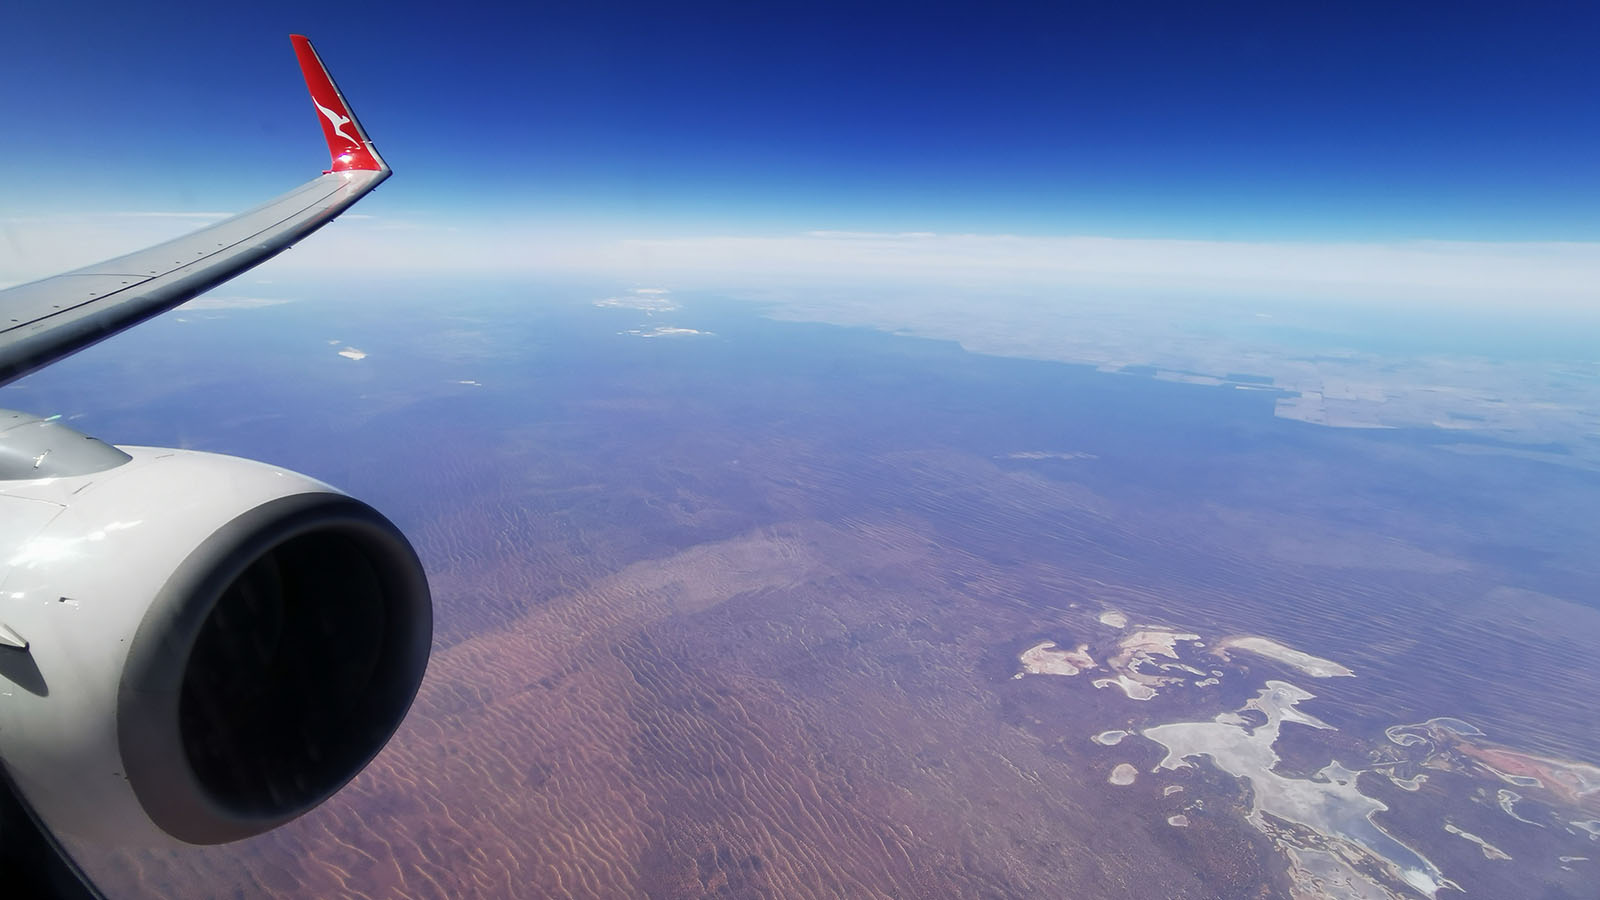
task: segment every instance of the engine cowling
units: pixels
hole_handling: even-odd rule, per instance
[[[215,844],[257,835],[307,812],[341,788],[375,756],[403,720],[426,669],[432,628],[431,600],[419,559],[398,529],[371,507],[311,478],[258,462],[204,452],[98,445],[95,463],[71,463],[66,474],[0,481],[0,760],[35,810],[56,831],[123,844]]]

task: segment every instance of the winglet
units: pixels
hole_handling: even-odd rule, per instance
[[[389,171],[389,167],[385,164],[352,112],[308,39],[302,35],[290,35],[313,101],[317,109],[332,160],[331,171],[335,172],[356,170]]]

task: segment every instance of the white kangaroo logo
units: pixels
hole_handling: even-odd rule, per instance
[[[330,121],[334,133],[358,146],[360,142],[355,138],[347,134],[342,130],[343,126],[350,123],[351,119],[342,115],[337,112],[322,105],[318,101],[312,100],[323,115]]]

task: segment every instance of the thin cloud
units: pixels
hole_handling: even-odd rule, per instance
[[[812,230],[804,233],[810,237],[844,239],[864,239],[868,240],[889,239],[923,239],[939,237],[936,232],[873,232],[822,230]]]
[[[196,212],[145,211],[120,211],[100,214],[112,217],[135,218],[160,218],[210,220],[219,220],[236,214],[232,212],[200,211]]]
[[[1535,310],[1600,312],[1600,242],[1253,242],[895,231],[810,230],[776,235],[648,236],[579,232],[547,225],[486,225],[412,217],[402,226],[381,218],[339,222],[272,263],[275,272],[521,276],[578,273],[690,288],[889,282],[1004,289],[1099,288],[1115,290],[1386,303],[1409,302]],[[0,281],[24,281],[109,258],[189,230],[180,218],[115,215],[92,221],[61,219],[19,228],[15,220],[0,220]],[[167,228],[154,227],[161,218],[171,218]]]
[[[1563,308],[1600,309],[1600,244],[1418,241],[1384,243],[1240,242],[1084,237],[908,233],[884,234],[813,232],[789,237],[680,238],[624,241],[613,259],[618,265],[632,261],[659,272],[764,273],[783,276],[883,278],[1038,286],[1079,285],[1125,289],[1217,291],[1280,296],[1303,294],[1351,299],[1431,299],[1455,302],[1526,304]]]
[[[188,310],[236,310],[268,307],[286,304],[294,301],[283,298],[254,297],[246,296],[219,296],[205,295],[187,302],[178,308]]]

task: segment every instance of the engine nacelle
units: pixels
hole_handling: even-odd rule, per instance
[[[30,478],[0,477],[0,759],[33,808],[56,831],[123,844],[216,844],[260,834],[310,810],[348,782],[386,743],[411,705],[427,663],[433,619],[427,583],[415,553],[398,530],[371,507],[311,478],[258,462],[201,452],[93,444],[98,463],[70,462],[54,477]],[[32,462],[48,473],[48,456]]]

